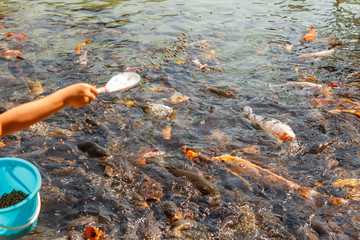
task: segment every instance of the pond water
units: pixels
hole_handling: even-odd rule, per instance
[[[1,156],[12,156],[29,160],[38,167],[42,175],[42,207],[37,226],[25,239],[83,239],[86,226],[99,227],[105,234],[104,239],[358,239],[360,233],[359,122],[357,109],[360,98],[359,34],[360,4],[354,0],[312,0],[186,1],[169,0],[145,1],[132,0],[124,1],[31,1],[5,0],[0,2],[0,48],[21,51],[18,56],[0,56],[0,106],[5,109],[30,101],[73,83],[87,82],[101,87],[118,71],[137,71],[142,77],[141,84],[127,91],[99,95],[97,101],[81,109],[67,108],[26,130],[2,138]],[[291,127],[297,138],[280,141],[264,125],[266,118],[252,124],[244,110],[249,105],[256,116],[275,119]],[[303,37],[312,29],[316,30],[316,40],[306,41]],[[303,58],[299,55],[322,52],[325,57]],[[27,39],[1,34],[10,32],[25,35]],[[76,47],[87,40],[91,42],[81,46],[82,53],[75,54]]]

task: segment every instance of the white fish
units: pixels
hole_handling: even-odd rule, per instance
[[[199,59],[195,59],[191,61],[194,63],[197,67],[198,65],[198,68],[202,70],[203,69],[205,69],[209,66],[206,64],[202,64]]]
[[[276,85],[271,85],[272,88],[276,88],[295,89],[319,89],[324,87],[323,85],[315,83],[307,82],[287,82],[287,83]]]
[[[147,102],[142,108],[144,112],[149,114],[150,115],[156,117],[160,119],[165,119],[163,118],[171,119],[173,118],[175,114],[174,110],[170,107],[159,103],[153,103]]]
[[[88,61],[87,55],[87,51],[84,52],[84,53],[79,56],[79,60],[75,61],[78,63],[83,66],[86,66]]]
[[[331,54],[335,52],[336,48],[335,46],[334,48],[331,48],[333,49],[323,51],[310,53],[301,55],[300,54],[299,58],[312,58],[323,57],[327,57],[331,55]]]
[[[311,94],[316,93],[314,94],[319,94],[325,96],[331,96],[334,92],[331,86],[325,86],[321,84],[309,82],[287,82],[287,83],[276,85],[270,85],[269,88],[278,92],[283,91],[295,90],[294,94],[298,94],[300,95],[309,93]]]
[[[244,107],[244,113],[246,117],[253,125],[257,125],[258,126],[265,132],[272,137],[277,141],[277,145],[279,145],[284,142],[282,141],[289,140],[293,140],[296,138],[295,134],[291,128],[291,127],[284,123],[276,119],[254,114],[252,108],[248,106]]]

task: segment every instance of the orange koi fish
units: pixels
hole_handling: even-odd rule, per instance
[[[191,150],[188,150],[186,153],[186,158],[190,159],[190,160],[194,159],[199,160],[198,157],[198,153],[195,152]]]
[[[19,56],[20,54],[24,54],[24,53],[18,50],[3,50],[5,51],[1,51],[0,54],[1,55],[7,56],[10,55],[14,55]]]
[[[82,45],[89,44],[91,40],[88,40],[84,42],[79,44],[76,48],[75,53],[79,55],[81,54],[82,50],[80,50],[80,48]]]
[[[331,55],[331,54],[335,52],[336,48],[331,48],[333,49],[317,52],[311,53],[300,55],[299,58],[312,58],[323,57],[327,57]]]
[[[313,101],[314,100],[316,106],[320,106],[329,105],[333,103],[333,102],[337,100],[331,99],[315,99],[314,97]]]
[[[360,200],[360,179],[342,179],[344,180],[339,179],[334,183],[332,184],[336,187],[347,190],[348,194],[349,193],[346,197],[356,200]]]
[[[352,101],[348,99],[314,99],[316,105],[319,106],[330,105],[330,106],[334,105],[338,108],[343,109],[359,109],[360,107],[360,103],[358,102]]]
[[[304,38],[305,41],[316,40],[315,33],[316,35],[316,33],[313,26],[311,24],[311,31],[304,36],[300,36],[303,38]]]
[[[209,161],[210,159],[210,157],[200,149],[195,148],[187,146],[183,146],[185,147],[183,149],[186,155],[186,159],[187,158],[191,160],[194,159],[200,161]]]
[[[284,45],[284,47],[287,51],[291,51],[293,47],[293,45],[291,45],[285,42],[276,40],[272,40],[268,42],[270,43],[268,44],[280,44]]]
[[[340,82],[332,82],[334,83],[330,83],[329,86],[333,87],[337,87],[343,85],[344,86],[348,86],[348,84]]]
[[[166,153],[159,148],[153,148],[146,152],[140,155],[140,156],[137,160],[140,164],[145,165],[146,163],[146,159],[151,158],[153,158],[158,156],[162,156]]]
[[[272,137],[274,137],[277,142],[277,145],[279,145],[285,140],[293,140],[296,138],[295,134],[291,128],[291,127],[274,118],[269,118],[254,114],[252,108],[248,106],[247,105],[244,109],[244,113],[246,118],[254,125],[258,125],[261,129]]]
[[[29,39],[24,35],[13,33],[0,33],[2,35],[4,35],[8,37],[15,37],[17,39]]]
[[[360,112],[359,107],[360,109],[360,103],[356,102],[346,99],[314,99],[315,103],[317,106],[330,105],[336,105],[334,106],[338,109],[330,110],[327,112],[333,114],[342,113],[349,113],[354,114],[359,117],[360,117]]]
[[[305,78],[312,81],[316,82],[318,81],[314,78],[309,76],[305,76]]]
[[[1,28],[5,29],[5,26],[4,25],[0,25],[0,29]]]
[[[12,33],[0,33],[2,35],[6,35],[8,37],[12,37],[12,36],[16,38],[17,39],[29,39],[24,35]]]
[[[350,113],[355,115],[359,117],[360,117],[360,111],[355,109],[344,109],[340,110],[338,109],[334,109],[336,110],[331,110],[327,112],[332,114],[343,113]]]
[[[17,57],[21,55],[19,54],[24,54],[24,53],[18,50],[2,50],[4,51],[0,51],[0,58],[2,58],[6,60],[10,60],[12,56],[16,56]]]
[[[88,226],[87,228],[86,226],[85,232],[86,238],[90,240],[98,240],[103,239],[104,234],[100,229],[96,227]]]
[[[330,200],[330,204],[335,206],[339,206],[348,202],[348,201],[342,198],[335,197],[322,194],[311,188],[302,186],[277,174],[274,173],[267,169],[261,167],[245,159],[227,154],[211,158],[212,161],[218,163],[222,164],[233,171],[238,174],[249,176],[253,182],[284,191],[289,192],[295,192],[299,193],[302,197],[311,203],[317,206],[321,206],[324,199]]]

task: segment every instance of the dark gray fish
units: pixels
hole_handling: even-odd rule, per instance
[[[320,221],[315,220],[311,222],[311,226],[318,234],[320,239],[332,239],[331,236],[332,235],[331,232],[330,227],[325,223],[320,222]]]
[[[101,157],[108,156],[108,154],[104,148],[93,142],[83,142],[79,144],[78,143],[78,148],[83,152],[88,153],[89,157]]]
[[[172,231],[179,231],[185,229],[189,229],[196,226],[196,222],[192,220],[188,219],[184,219],[177,221],[171,224],[170,229]]]
[[[182,213],[181,211],[174,202],[170,201],[166,201],[162,204],[165,215],[168,217],[171,223],[178,221],[182,219]]]
[[[137,234],[141,237],[138,239],[145,239],[158,240],[163,239],[162,236],[161,228],[160,224],[154,216],[153,212],[150,212],[139,225],[137,232]]]
[[[214,93],[222,97],[229,98],[236,98],[231,94],[230,94],[227,92],[223,90],[215,88],[209,87],[207,87],[206,90],[208,92]]]
[[[170,173],[176,177],[185,177],[192,183],[193,187],[199,190],[202,194],[207,195],[215,195],[217,192],[216,187],[208,181],[202,177],[197,174],[196,173],[184,170],[177,169],[173,167],[167,165],[166,168]]]

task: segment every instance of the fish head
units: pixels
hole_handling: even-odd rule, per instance
[[[243,109],[243,113],[245,117],[249,119],[253,114],[253,111],[251,107],[249,106],[245,106]]]
[[[289,140],[295,139],[295,134],[291,131],[283,131],[277,134],[280,140],[284,140],[282,141],[286,140],[291,139]]]

